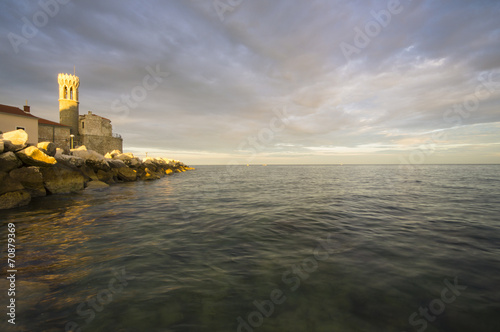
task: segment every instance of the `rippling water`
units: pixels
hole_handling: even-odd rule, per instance
[[[17,330],[24,331],[188,331],[500,331],[500,166],[420,166],[405,170],[394,166],[293,166],[237,167],[207,166],[156,181],[114,185],[106,190],[36,199],[29,207],[1,212],[2,257],[6,260],[7,223],[15,221],[17,238]]]

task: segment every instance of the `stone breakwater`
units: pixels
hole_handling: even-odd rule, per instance
[[[84,190],[103,189],[114,183],[159,179],[167,175],[193,169],[178,161],[162,158],[150,158],[140,159],[129,153],[122,153],[116,150],[104,156],[83,146],[66,153],[50,142],[42,142],[35,146],[28,144],[28,134],[23,130],[17,130],[0,135],[0,209],[8,209],[28,205],[32,198],[45,196],[51,194],[66,194]]]

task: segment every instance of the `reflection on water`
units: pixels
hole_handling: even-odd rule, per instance
[[[301,331],[415,331],[423,326],[421,315],[410,322],[411,315],[440,297],[446,279],[452,282],[456,278],[467,288],[432,321],[426,321],[426,331],[498,331],[497,313],[500,308],[500,226],[498,222],[500,194],[500,166],[426,166],[405,170],[393,166],[293,167],[242,167],[228,174],[225,167],[200,167],[195,171],[150,182],[114,185],[106,190],[36,199],[29,207],[2,212],[0,236],[6,238],[6,222],[16,221],[19,301],[18,331],[63,331],[72,324],[86,331],[237,331]],[[281,294],[279,303],[272,302],[273,295]]]

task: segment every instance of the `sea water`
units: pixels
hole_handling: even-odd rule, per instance
[[[116,184],[105,190],[37,198],[27,207],[0,212],[3,266],[3,273],[7,270],[6,242],[9,222],[16,224],[16,300],[18,304],[15,328],[20,331],[376,331],[500,331],[500,165],[361,166],[199,166],[196,170],[150,182]],[[8,328],[14,327],[2,319],[2,324]],[[8,304],[3,294],[1,307]]]

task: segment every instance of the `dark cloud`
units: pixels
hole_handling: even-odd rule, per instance
[[[92,111],[112,119],[115,131],[124,135],[125,147],[138,152],[156,149],[181,156],[191,163],[229,160],[233,156],[244,160],[252,149],[238,149],[252,138],[259,140],[258,153],[268,161],[307,162],[336,162],[338,157],[358,149],[357,162],[397,162],[396,156],[421,141],[436,129],[455,133],[457,126],[463,129],[460,136],[455,135],[452,143],[440,142],[442,149],[457,151],[461,147],[473,156],[479,148],[483,162],[498,161],[497,146],[490,143],[498,140],[500,81],[500,4],[496,1],[401,1],[399,13],[391,15],[390,22],[371,31],[366,45],[356,45],[357,32],[376,27],[374,13],[386,13],[391,0],[355,1],[284,1],[245,0],[233,10],[225,12],[221,21],[212,1],[69,1],[47,20],[34,36],[27,37],[16,54],[9,38],[13,34],[23,37],[23,26],[43,10],[40,3],[59,3],[55,0],[40,1],[5,1],[0,4],[0,103],[19,106],[28,98],[35,114],[54,120],[58,120],[57,77],[58,72],[72,72],[74,65],[81,81],[80,96],[80,113]],[[140,85],[153,67],[167,74],[145,98],[123,113],[113,106]],[[286,128],[263,140],[277,108],[287,109]],[[489,76],[490,84],[473,111],[458,111],[453,105],[466,105],[482,84],[479,78]],[[341,47],[345,43],[358,48],[347,59]],[[480,144],[480,147],[466,149],[463,144]],[[478,135],[478,127],[485,135]]]

